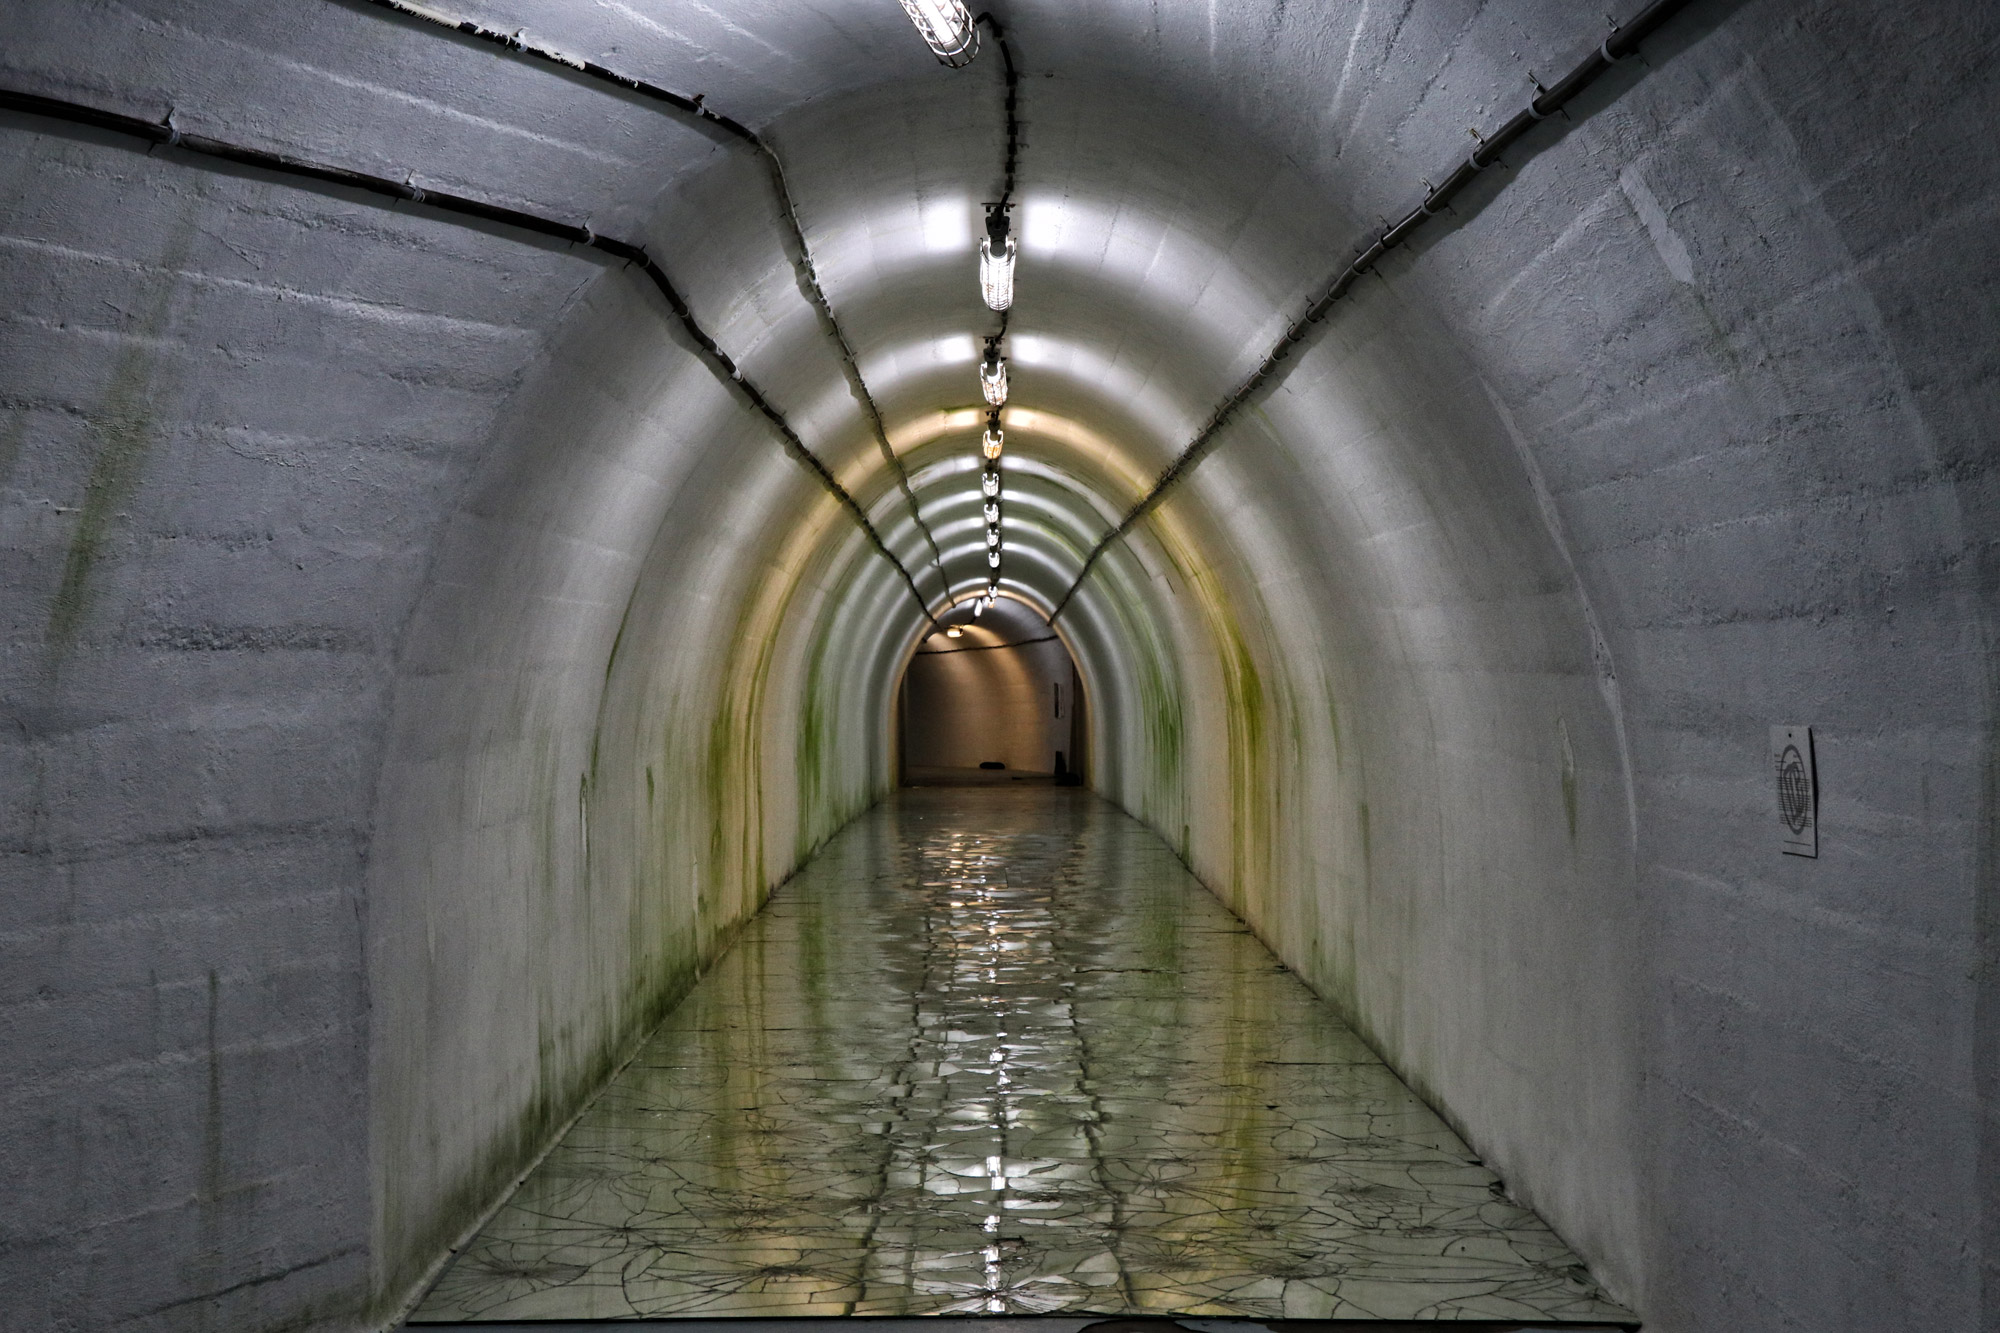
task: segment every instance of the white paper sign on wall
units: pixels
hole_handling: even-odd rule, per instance
[[[1775,788],[1776,810],[1783,853],[1807,857],[1817,857],[1817,791],[1811,728],[1801,726],[1773,726],[1770,730],[1770,746]]]

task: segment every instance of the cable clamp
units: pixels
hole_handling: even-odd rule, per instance
[[[173,121],[178,109],[170,108],[164,121],[164,126],[167,132],[165,146],[172,147],[179,146],[184,139],[181,132]]]
[[[1531,69],[1528,73],[1529,82],[1534,91],[1526,109],[1531,118],[1537,121],[1544,119],[1551,113],[1538,110],[1537,104],[1541,98],[1547,95],[1548,90]]]

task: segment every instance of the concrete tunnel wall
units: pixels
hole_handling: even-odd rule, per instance
[[[1994,1327],[1994,399],[1981,351],[1995,325],[1992,19],[1962,6],[1699,4],[1416,249],[1383,263],[1177,492],[1104,559],[1058,623],[1090,691],[1092,785],[1154,826],[1659,1329]],[[632,274],[555,246],[8,114],[0,125],[6,672],[8,1179],[1,1277],[20,1327],[353,1328],[384,1318],[792,867],[889,786],[892,690],[923,623],[899,576],[701,359]],[[1581,6],[1307,7],[1245,2],[1179,11],[1026,2],[1005,12],[1027,75],[1005,573],[1009,594],[1049,609],[1090,549],[1363,234],[1601,32]],[[34,4],[0,58],[6,83],[565,217],[649,244],[711,330],[855,495],[938,609],[938,576],[797,283],[761,172],[737,150],[637,103],[356,6]],[[512,3],[477,12],[710,99],[778,144],[820,272],[962,597],[981,583],[970,338],[988,327],[969,282],[974,205],[992,195],[1001,141],[994,64],[937,70],[893,5],[589,8]],[[1814,724],[1822,786],[1820,858],[1777,854],[1763,745],[1771,723]]]

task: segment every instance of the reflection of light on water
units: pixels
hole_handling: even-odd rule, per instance
[[[951,1115],[963,1123],[983,1123],[991,1127],[997,1150],[984,1158],[985,1182],[999,1211],[986,1215],[981,1228],[988,1242],[982,1249],[982,1289],[968,1311],[1001,1314],[1016,1309],[1004,1271],[1000,1221],[1005,1212],[1027,1203],[1009,1182],[1037,1171],[1035,1163],[1010,1158],[1006,1153],[1008,1129],[1021,1120],[1021,1110],[1013,1104],[1014,1060],[1035,1047],[1009,1044],[1010,1017],[1002,965],[1019,966],[1046,938],[1046,928],[1009,895],[1004,862],[983,839],[954,840],[943,860],[941,897],[949,910],[940,933],[970,994],[963,996],[993,1020],[994,1033],[982,1038],[955,1026],[944,1038],[947,1048],[990,1041],[982,1062],[958,1067],[974,1081],[954,1102]],[[1036,1201],[1032,1207],[1050,1207],[1049,1201]]]
[[[863,1279],[868,1309],[947,1316],[1128,1315],[1197,1309],[1216,1319],[1329,1318],[1363,1289],[1399,1305],[1547,1321],[1613,1313],[1573,1280],[1561,1242],[1517,1210],[1477,1211],[1492,1179],[1423,1107],[1337,1023],[1241,935],[1241,927],[1197,883],[1160,884],[1150,861],[1104,885],[1081,913],[1034,844],[1002,861],[1011,839],[929,836],[890,881],[859,875],[835,856],[770,905],[768,942],[754,941],[660,1035],[432,1295],[429,1308],[452,1319],[585,1318],[610,1300],[654,1318],[851,1314]],[[1266,1113],[1296,1075],[1247,1073],[1298,1058],[1367,1075],[1315,1108]],[[829,1249],[822,1229],[832,1216],[867,1219],[867,1240]],[[1232,978],[1177,995],[1173,1029],[1159,1032],[1158,987]],[[1164,1156],[1159,1148],[1195,1138],[1231,1144],[1229,1153]],[[708,1021],[733,995],[752,1008],[718,1027]],[[1144,1206],[1113,1234],[1106,1215],[1133,1198]],[[1110,1037],[1093,1065],[1087,1038]]]

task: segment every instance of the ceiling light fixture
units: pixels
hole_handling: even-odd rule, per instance
[[[998,408],[989,411],[987,428],[983,436],[982,445],[984,457],[989,460],[997,460],[1001,455],[1004,444],[1004,432],[1000,425]]]
[[[979,34],[973,18],[963,0],[901,0],[902,6],[940,62],[948,67],[961,68],[970,63],[979,50]]]
[[[1007,362],[998,352],[997,339],[989,340],[986,357],[980,368],[980,379],[983,396],[990,406],[999,407],[1006,403],[1008,394],[1008,379]]]
[[[988,307],[997,312],[1009,309],[1013,301],[1014,277],[1017,243],[1011,235],[1005,205],[995,205],[988,210],[985,235],[980,244],[980,278],[983,298]]]

